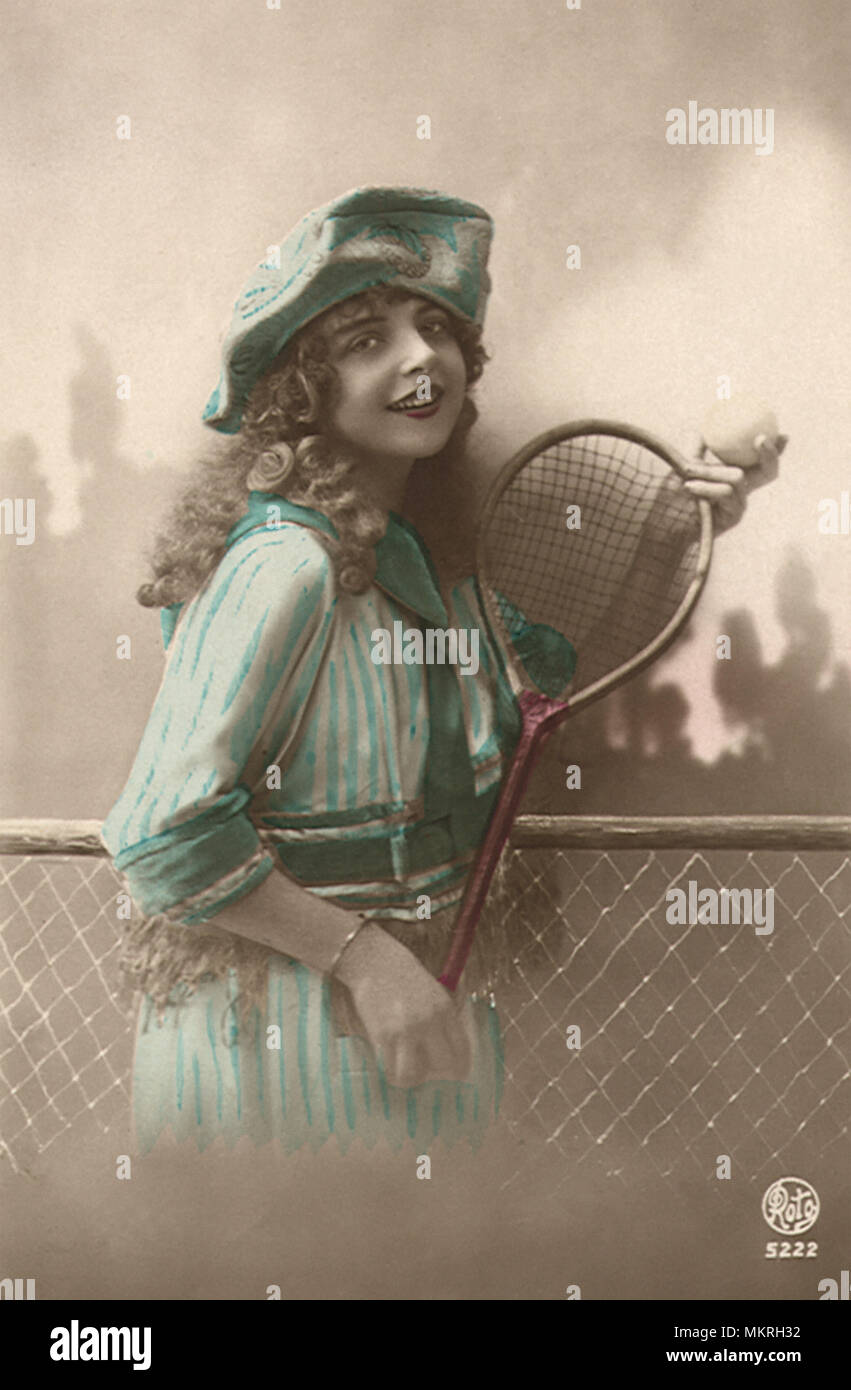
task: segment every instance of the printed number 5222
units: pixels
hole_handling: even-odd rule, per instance
[[[817,1242],[813,1241],[806,1242],[800,1241],[793,1243],[789,1241],[781,1242],[768,1242],[766,1246],[766,1258],[797,1258],[804,1257],[808,1258],[816,1256],[818,1247]],[[778,1255],[778,1244],[780,1248]]]

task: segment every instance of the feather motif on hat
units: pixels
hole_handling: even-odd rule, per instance
[[[280,264],[261,263],[237,302],[223,346],[223,372],[203,414],[207,424],[225,433],[237,433],[248,394],[277,355],[302,327],[330,307],[375,286],[394,283],[399,277],[416,282],[416,292],[437,302],[466,321],[482,324],[490,284],[486,269],[493,222],[483,208],[446,195],[417,189],[358,189],[307,215],[280,245]]]

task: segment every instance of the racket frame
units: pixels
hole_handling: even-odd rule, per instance
[[[659,455],[686,481],[693,476],[693,470],[684,456],[650,432],[617,421],[589,418],[550,429],[523,446],[500,470],[486,494],[476,529],[476,572],[481,574],[485,560],[485,537],[489,523],[506,487],[530,460],[554,445],[582,435],[609,435],[640,445]],[[570,700],[572,715],[642,670],[658,658],[673,641],[693,608],[705,583],[711,560],[713,533],[711,504],[699,497],[696,501],[701,521],[701,539],[694,577],[677,611],[649,646],[619,668],[616,682],[611,675],[602,677]],[[491,635],[504,656],[509,680],[516,695],[529,690],[529,685],[522,680],[500,634],[502,625],[492,599],[484,586],[479,585]]]
[[[467,962],[479,917],[502,849],[506,842],[536,760],[545,741],[559,724],[625,683],[658,659],[673,642],[692,612],[705,583],[710,566],[713,538],[712,513],[708,500],[697,497],[695,509],[700,521],[700,540],[694,575],[674,615],[649,645],[610,674],[599,678],[572,698],[552,699],[531,688],[519,675],[514,660],[501,635],[502,625],[487,586],[480,582],[478,588],[491,638],[501,656],[521,713],[522,727],[520,738],[488,824],[486,834],[469,873],[440,982],[454,994]],[[530,460],[557,444],[585,435],[608,435],[642,446],[663,459],[685,482],[694,473],[684,456],[649,432],[617,421],[589,418],[550,429],[531,440],[502,467],[488,490],[476,528],[476,574],[486,572],[485,537],[495,510],[510,482]]]

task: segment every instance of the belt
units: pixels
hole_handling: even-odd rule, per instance
[[[470,803],[454,808],[448,815],[396,828],[380,836],[359,839],[356,834],[344,840],[307,841],[289,839],[276,845],[272,834],[266,839],[284,867],[303,883],[312,884],[356,883],[377,880],[403,881],[470,856],[483,839],[499,788],[494,786]],[[458,876],[465,877],[468,865],[458,865]]]

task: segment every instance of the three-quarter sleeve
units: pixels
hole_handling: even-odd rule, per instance
[[[322,661],[335,609],[334,581],[329,556],[313,530],[285,523],[280,529],[251,531],[227,552],[218,568],[182,614],[170,643],[164,676],[126,787],[104,823],[102,837],[139,908],[147,915],[164,912],[188,925],[206,920],[260,884],[274,867],[248,814],[253,790],[294,735]]]

